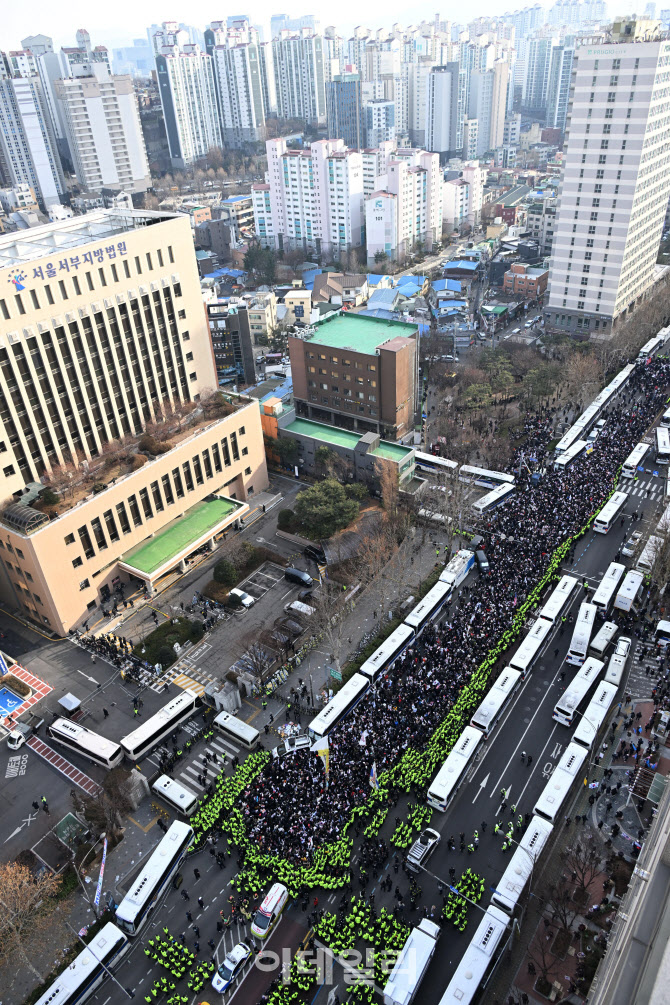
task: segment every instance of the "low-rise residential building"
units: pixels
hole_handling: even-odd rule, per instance
[[[547,287],[549,275],[549,269],[537,268],[520,262],[513,264],[505,274],[503,282],[503,290],[507,293],[518,295],[528,300],[537,299],[543,295]]]
[[[217,209],[220,220],[230,228],[232,243],[241,239],[253,237],[254,231],[254,215],[252,194],[250,193],[231,196],[221,201]]]
[[[297,333],[288,337],[297,415],[361,432],[373,432],[392,440],[399,440],[413,431],[418,400],[418,331],[415,325],[399,322],[391,322],[347,313],[338,315],[315,326],[315,330],[300,337]]]
[[[268,335],[272,333],[277,324],[276,308],[277,298],[273,292],[255,294],[254,299],[249,303],[248,310],[250,333],[254,344],[259,344],[259,337],[266,339]]]
[[[541,203],[534,203],[527,207],[526,228],[533,239],[537,240],[544,255],[550,255],[552,246],[556,215],[556,198],[550,198]]]
[[[205,302],[219,386],[233,382],[238,383],[251,384],[255,383],[255,364],[247,305],[242,301],[236,299],[234,303],[227,299],[219,299],[213,296]]]
[[[312,311],[312,291],[301,289],[295,289],[286,293],[284,297],[284,305],[286,309],[283,320],[288,325],[294,325],[298,322],[306,324],[310,323]]]
[[[319,274],[314,277],[313,298],[313,303],[326,302],[343,304],[347,303],[358,307],[367,300],[369,291],[367,274],[341,274],[328,272]]]

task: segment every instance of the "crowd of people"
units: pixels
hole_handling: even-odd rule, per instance
[[[296,862],[310,859],[314,849],[337,838],[353,807],[365,801],[370,791],[369,775],[374,761],[378,774],[395,764],[409,747],[421,751],[487,654],[508,629],[515,610],[541,579],[557,546],[583,530],[590,517],[601,508],[614,487],[621,464],[665,404],[670,380],[670,362],[656,358],[637,368],[609,411],[606,424],[589,455],[583,455],[564,470],[550,468],[548,445],[556,433],[545,413],[527,418],[527,441],[516,449],[510,469],[516,474],[516,492],[504,505],[490,514],[485,530],[490,572],[453,596],[439,625],[428,627],[330,735],[329,776],[326,781],[322,760],[306,752],[272,761],[246,789],[242,800],[249,839],[259,848]],[[536,485],[530,481],[534,470],[544,475]]]

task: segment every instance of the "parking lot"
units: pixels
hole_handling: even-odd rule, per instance
[[[243,590],[251,596],[257,601],[262,597],[284,577],[284,571],[282,567],[272,562],[265,562],[262,566],[240,584],[238,588]]]

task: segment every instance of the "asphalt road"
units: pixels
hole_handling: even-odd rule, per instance
[[[490,888],[496,885],[510,858],[502,853],[502,838],[492,835],[495,820],[507,823],[512,817],[509,807],[515,803],[517,813],[531,813],[535,802],[570,739],[571,731],[554,722],[551,713],[557,699],[576,671],[563,663],[571,632],[557,630],[541,658],[519,690],[512,705],[484,747],[479,759],[446,814],[434,813],[431,824],[444,838],[428,864],[430,872],[449,881],[449,867],[455,868],[457,878],[468,866],[485,877],[487,892],[481,903],[485,909],[490,901]],[[148,971],[141,945],[165,924],[176,937],[183,931],[191,949],[196,939],[185,916],[189,908],[200,931],[201,958],[209,956],[208,939],[214,938],[218,963],[235,940],[249,940],[248,926],[241,925],[218,936],[215,926],[222,908],[226,914],[229,883],[237,868],[234,856],[222,871],[206,851],[197,854],[183,869],[185,887],[191,899],[186,904],[178,891],[169,890],[160,909],[155,912],[124,963],[122,983],[135,989],[140,999],[157,974]],[[663,491],[663,479],[646,475],[627,504],[624,527],[617,525],[607,536],[589,533],[577,544],[574,564],[562,570],[596,585],[631,528],[631,514],[640,506],[644,517],[634,525],[643,529],[648,521],[657,519]],[[422,983],[421,1001],[427,1005],[438,1002],[479,921],[479,908],[469,907],[469,924],[463,935],[450,925],[441,936],[440,951],[436,954]],[[300,902],[290,905],[267,946],[281,958],[295,951],[309,931],[308,912],[302,912]],[[254,1005],[274,975],[250,966],[222,1000]],[[394,888],[397,883],[408,904],[408,879],[401,870],[394,874],[392,858],[381,873],[370,880],[366,893],[375,893],[375,907],[394,907],[394,892],[381,892],[378,882],[390,872]],[[418,880],[423,891],[418,906],[442,908],[436,880],[424,874]],[[122,1000],[122,992],[107,981],[92,1000],[102,1005]],[[458,852],[459,833],[463,832],[469,844],[475,831],[479,832],[479,848],[472,854]],[[322,897],[319,906],[336,911],[341,892]],[[218,1000],[210,985],[191,999],[195,1002]],[[507,790],[507,811],[500,811],[501,791]],[[403,803],[390,813],[384,835],[396,813],[402,815]],[[334,988],[343,1000],[345,988],[341,976]],[[530,767],[520,759],[521,750],[533,756]],[[458,850],[450,853],[447,840],[453,834]],[[574,610],[582,600],[581,587],[572,604]],[[637,678],[635,692],[646,687],[643,678]],[[201,880],[194,880],[193,867],[200,869]],[[409,919],[416,923],[422,915],[420,909]],[[196,898],[203,895],[205,907],[199,909]],[[558,675],[567,668],[566,679],[561,682]]]

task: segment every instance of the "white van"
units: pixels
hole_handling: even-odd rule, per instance
[[[255,914],[250,927],[251,933],[261,939],[266,938],[274,928],[288,900],[288,889],[280,883],[274,883]]]
[[[285,612],[292,613],[306,617],[311,617],[315,612],[315,608],[303,603],[299,601],[294,601],[284,606]]]

